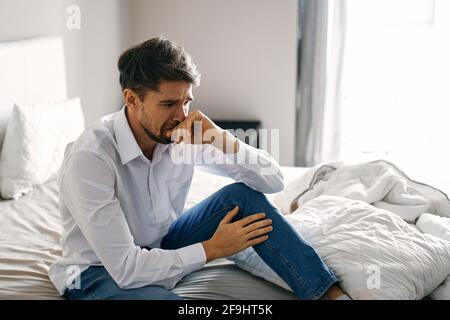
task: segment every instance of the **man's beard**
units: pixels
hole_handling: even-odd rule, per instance
[[[148,137],[157,142],[163,144],[167,145],[172,143],[172,141],[171,137],[168,137],[161,132],[158,134],[153,133],[152,131],[148,129],[141,123],[141,126]],[[172,128],[168,128],[166,129],[170,129]]]

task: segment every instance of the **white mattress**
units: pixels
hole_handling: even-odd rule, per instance
[[[49,267],[61,254],[59,242],[62,230],[59,220],[58,203],[58,192],[55,177],[18,200],[12,201],[0,201],[0,299],[61,299],[47,275]],[[295,298],[292,294],[265,281],[255,277],[222,260],[210,263],[203,269],[186,277],[173,291],[188,299],[288,299]],[[234,182],[230,179],[211,175],[202,171],[196,170],[187,203],[187,209],[197,203],[223,186]],[[306,172],[306,168],[282,167],[286,183]],[[246,286],[241,284],[247,282]]]
[[[50,264],[61,255],[59,240],[62,229],[59,222],[57,185],[55,178],[38,187],[27,195],[15,201],[0,201],[0,299],[39,299],[58,298],[58,294],[48,278],[47,274]]]

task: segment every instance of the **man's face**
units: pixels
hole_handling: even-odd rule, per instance
[[[158,91],[150,90],[146,93],[144,100],[137,99],[137,114],[139,121],[147,136],[157,142],[164,144],[168,144],[172,143],[170,134],[172,129],[185,119],[189,111],[190,103],[193,99],[192,92],[192,84],[182,81],[162,81]]]

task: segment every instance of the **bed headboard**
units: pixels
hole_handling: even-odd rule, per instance
[[[47,37],[26,40],[0,43],[0,151],[2,146],[7,122],[12,110],[14,103],[37,103],[47,101],[55,101],[67,99],[65,68],[65,63],[62,38]]]

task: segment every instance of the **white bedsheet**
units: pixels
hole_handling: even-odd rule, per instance
[[[59,295],[47,275],[49,267],[61,254],[59,240],[62,230],[59,220],[59,214],[57,208],[58,194],[56,180],[52,179],[46,183],[37,187],[27,195],[17,200],[5,201],[0,202],[0,299],[58,299]]]

